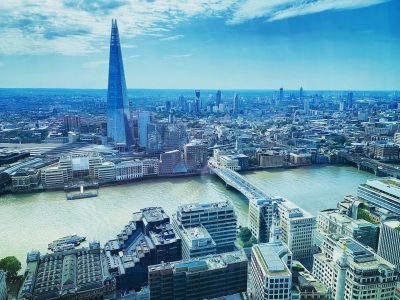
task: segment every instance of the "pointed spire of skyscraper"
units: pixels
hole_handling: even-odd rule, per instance
[[[131,146],[133,141],[132,137],[131,122],[127,93],[121,49],[117,21],[113,18],[112,23],[110,45],[109,68],[107,104],[107,133],[108,141],[115,144],[124,144],[127,146]]]

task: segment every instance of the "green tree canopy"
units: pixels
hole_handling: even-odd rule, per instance
[[[21,269],[21,264],[19,260],[14,256],[9,256],[0,260],[0,269],[6,272],[8,276],[13,277],[15,277],[20,269]]]

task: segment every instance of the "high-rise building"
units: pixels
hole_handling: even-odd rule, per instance
[[[357,196],[362,200],[368,203],[370,207],[375,207],[380,209],[384,209],[396,214],[400,214],[400,180],[393,178],[381,178],[379,179],[373,179],[367,180],[366,184],[360,184],[357,191]]]
[[[282,101],[284,97],[284,95],[283,88],[280,88],[279,93],[279,100]]]
[[[109,142],[115,144],[124,144],[128,147],[132,145],[133,141],[131,126],[131,118],[127,93],[122,56],[118,29],[116,20],[112,20],[112,24],[110,45],[109,68],[107,104],[107,137]]]
[[[186,124],[149,123],[147,127],[147,147],[146,151],[150,154],[158,154],[166,151],[179,150],[183,150],[183,147],[187,142]]]
[[[182,152],[179,150],[171,150],[173,151],[168,151],[164,153],[160,154],[159,174],[173,174],[186,172],[187,170],[182,160]]]
[[[177,213],[172,216],[172,224],[179,235],[182,229],[202,225],[207,230],[216,244],[218,252],[234,251],[235,247],[237,219],[233,206],[228,202],[214,202],[216,203],[201,204],[195,203],[179,206]]]
[[[147,129],[148,125],[151,121],[151,113],[146,111],[142,111],[144,112],[139,112],[138,121],[139,141],[139,146],[143,148],[146,148],[147,146]]]
[[[218,108],[221,103],[221,92],[219,89],[216,94],[216,99],[215,104]]]
[[[80,129],[80,116],[74,115],[65,115],[64,118],[64,127],[67,132],[72,131],[79,131]]]
[[[199,113],[201,111],[202,105],[200,97],[200,90],[195,90],[195,113]]]
[[[303,97],[303,87],[301,87],[299,93],[299,98],[302,99]]]
[[[245,292],[247,288],[247,275],[248,263],[246,255],[243,251],[238,251],[215,255],[212,255],[198,259],[153,265],[148,267],[148,280],[150,292],[150,300],[184,300],[189,299],[193,300],[212,299],[235,294]]]
[[[396,220],[389,220],[381,223],[380,230],[378,250],[377,253],[382,257],[393,264],[397,267],[398,271],[400,271],[400,221]]]
[[[270,232],[270,242],[258,244],[253,246],[251,251],[250,286],[251,299],[260,300],[278,299],[289,300],[291,299],[292,278],[291,268],[292,270],[292,254],[286,245],[282,242],[281,237],[282,232],[279,226],[279,217],[276,212],[274,214]]]
[[[309,114],[310,108],[310,104],[309,99],[305,98],[307,99],[304,99],[303,103],[304,107],[304,112],[307,114]]]
[[[197,140],[194,140],[184,146],[184,158],[186,166],[189,170],[196,170],[201,169],[207,165],[208,149],[207,144],[206,144],[201,141]]]
[[[325,240],[322,249],[322,253],[314,254],[313,275],[332,290],[332,298],[339,300],[368,299],[380,299],[385,300],[394,299],[394,295],[397,283],[396,267],[392,264],[359,243],[349,237],[338,239],[336,235],[328,235]]]
[[[269,241],[269,236],[274,214],[277,208],[277,202],[284,200],[282,199],[249,199],[249,207],[248,220],[249,228],[253,236],[261,243],[265,243]]]
[[[282,239],[285,244],[289,247],[293,255],[293,259],[299,260],[312,258],[312,256],[314,249],[314,233],[316,225],[316,218],[293,203],[289,201],[279,202],[279,210],[281,222],[281,227],[283,232]]]
[[[236,94],[235,92],[233,99],[233,114],[238,114],[239,112],[240,101],[239,94]]]
[[[347,96],[347,103],[348,109],[351,109],[353,106],[353,92],[349,92]]]

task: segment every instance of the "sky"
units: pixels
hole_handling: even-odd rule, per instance
[[[241,89],[297,89],[301,86],[306,90],[400,90],[400,0],[113,0],[0,0],[0,88],[107,88],[110,29],[112,17],[117,19],[120,34],[126,79],[128,88]]]

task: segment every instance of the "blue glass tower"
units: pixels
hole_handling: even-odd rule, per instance
[[[107,104],[107,134],[108,142],[116,144],[124,144],[127,146],[131,146],[133,142],[130,113],[123,65],[119,34],[116,20],[112,20],[112,24],[110,46],[109,69]]]

